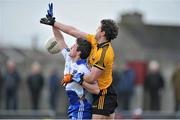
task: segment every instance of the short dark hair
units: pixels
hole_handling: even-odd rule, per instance
[[[101,31],[104,31],[105,32],[105,36],[108,41],[110,41],[116,38],[118,34],[118,27],[116,23],[114,23],[116,22],[110,19],[104,19],[102,20],[101,21]]]
[[[89,55],[91,51],[91,43],[86,40],[81,38],[77,38],[76,43],[77,41],[78,48],[77,46],[77,51],[80,51],[81,52],[80,57],[82,59],[87,59],[87,58]]]

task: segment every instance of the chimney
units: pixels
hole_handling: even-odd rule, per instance
[[[138,25],[138,26],[143,24],[142,18],[143,18],[141,14],[136,12],[131,12],[133,13],[128,13],[124,14],[121,16],[121,20],[120,24],[126,24],[135,26]]]
[[[38,36],[37,35],[33,35],[31,41],[31,45],[33,50],[37,50],[38,48]]]

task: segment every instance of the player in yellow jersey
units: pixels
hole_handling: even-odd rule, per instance
[[[100,91],[99,95],[94,95],[93,100],[93,106],[92,104],[93,110],[93,114],[92,118],[95,119],[113,119],[114,117],[114,113],[115,109],[117,106],[117,96],[113,88],[112,87],[112,67],[114,60],[114,52],[110,41],[117,37],[118,32],[118,28],[116,24],[113,20],[109,19],[105,19],[101,20],[100,26],[98,27],[95,35],[88,34],[77,29],[71,26],[58,22],[56,22],[54,17],[44,17],[46,18],[41,18],[40,23],[45,24],[56,27],[58,29],[68,34],[77,38],[82,38],[86,39],[91,43],[92,47],[92,49],[89,58],[89,63],[91,66],[91,71],[89,74],[85,75],[81,75],[77,74],[75,81],[82,85],[84,81],[85,81],[89,83],[93,83],[94,81],[98,81],[98,86],[99,84]]]

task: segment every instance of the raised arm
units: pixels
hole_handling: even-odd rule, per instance
[[[57,28],[53,27],[52,27],[55,39],[59,44],[60,49],[62,50],[62,49],[67,47],[67,45],[64,40],[64,38],[62,34]]]
[[[48,25],[55,27],[60,30],[67,34],[68,34],[76,38],[81,38],[85,39],[85,38],[87,34],[87,33],[81,31],[69,25],[66,25],[62,23],[58,22],[56,22],[55,17],[53,15],[53,4],[51,3],[52,4],[48,4],[48,8],[46,16],[47,17],[41,18],[40,23]]]
[[[67,34],[72,36],[76,38],[81,38],[85,39],[87,34],[87,33],[81,31],[76,28],[69,25],[66,25],[62,23],[58,22],[56,22],[54,17],[44,17],[46,18],[41,18],[40,23],[48,25],[55,27],[60,30]]]
[[[67,34],[72,36],[76,38],[81,38],[85,39],[87,34],[88,33],[83,32],[72,26],[63,24],[63,23],[58,22],[54,22],[54,27],[55,27],[60,30]]]

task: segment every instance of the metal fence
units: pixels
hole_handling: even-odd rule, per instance
[[[0,119],[68,119],[67,114],[61,113],[55,113],[54,111],[50,110],[44,111],[46,110],[20,110],[14,111],[0,110]],[[119,112],[115,114],[115,119],[180,119],[180,112],[173,113],[159,112],[144,112],[140,115],[134,115],[133,113],[129,112]]]

